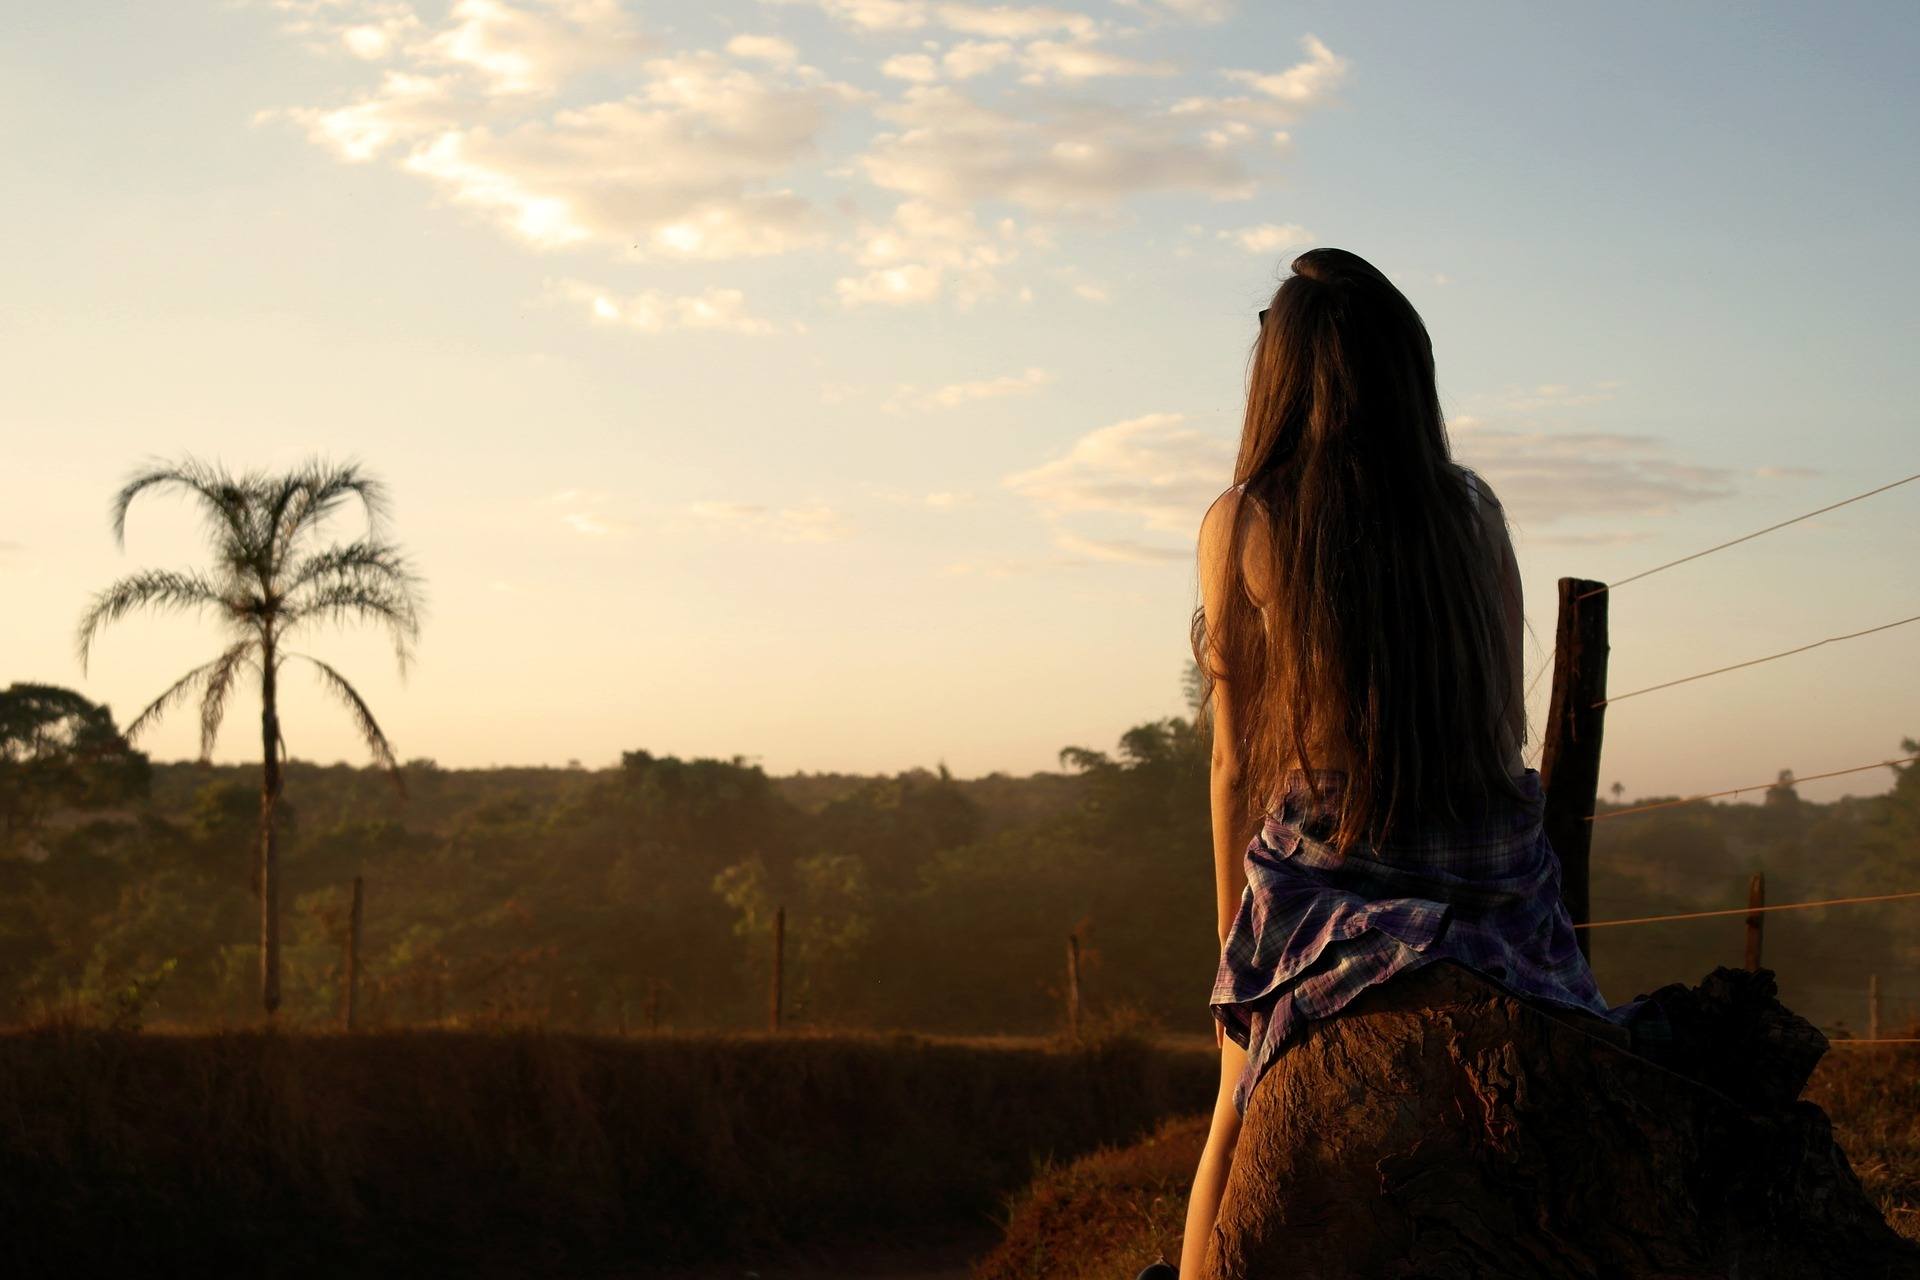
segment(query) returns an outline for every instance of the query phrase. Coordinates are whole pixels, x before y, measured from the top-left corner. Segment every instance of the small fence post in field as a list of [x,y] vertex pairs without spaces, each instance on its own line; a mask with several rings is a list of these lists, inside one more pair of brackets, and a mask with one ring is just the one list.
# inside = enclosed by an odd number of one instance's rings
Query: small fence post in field
[[654,977],[649,980],[648,993],[646,1003],[646,1019],[649,1032],[658,1031],[659,1000],[660,978]]
[[358,994],[364,899],[363,877],[356,875],[354,879],[347,935],[345,963],[345,992],[343,1016],[344,1029],[349,1032],[356,1030],[358,1021]]
[[769,1008],[769,1031],[779,1032],[780,1028],[782,1005],[784,933],[784,905],[776,908],[774,920],[772,963]]
[[[1608,595],[1604,583],[1569,577],[1559,579],[1554,673],[1540,771],[1545,793],[1544,830],[1561,864],[1563,897],[1573,924],[1590,921],[1589,861],[1602,741],[1608,653]],[[1582,953],[1590,958],[1592,929],[1576,931]]]
[[1078,1042],[1080,1029],[1080,948],[1077,932],[1069,933],[1067,955],[1067,1006],[1069,1035],[1072,1040]]
[[1764,915],[1761,910],[1765,904],[1765,873],[1756,872],[1751,877],[1749,887],[1749,913],[1746,918],[1744,967],[1749,971],[1755,971],[1761,968]]
[[1879,982],[1877,975],[1871,975],[1869,979],[1868,992],[1868,1039],[1876,1040],[1881,1037],[1881,1002]]

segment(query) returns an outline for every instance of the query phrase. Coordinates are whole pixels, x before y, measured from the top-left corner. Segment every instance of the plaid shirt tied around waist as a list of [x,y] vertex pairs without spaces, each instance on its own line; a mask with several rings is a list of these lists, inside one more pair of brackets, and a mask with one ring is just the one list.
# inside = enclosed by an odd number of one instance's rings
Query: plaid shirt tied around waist
[[1247,1050],[1248,1061],[1233,1098],[1242,1116],[1255,1083],[1308,1021],[1333,1015],[1364,991],[1407,969],[1450,958],[1516,993],[1624,1021],[1636,1006],[1610,1011],[1580,950],[1561,896],[1560,864],[1542,829],[1544,798],[1537,770],[1515,776],[1526,800],[1498,795],[1464,826],[1393,837],[1379,846],[1356,844],[1343,858],[1309,832],[1331,832],[1332,801],[1345,777],[1339,770],[1315,771],[1324,800],[1315,806],[1303,772],[1290,772],[1282,797],[1244,853],[1247,884],[1221,954],[1210,1004],[1225,1033]]

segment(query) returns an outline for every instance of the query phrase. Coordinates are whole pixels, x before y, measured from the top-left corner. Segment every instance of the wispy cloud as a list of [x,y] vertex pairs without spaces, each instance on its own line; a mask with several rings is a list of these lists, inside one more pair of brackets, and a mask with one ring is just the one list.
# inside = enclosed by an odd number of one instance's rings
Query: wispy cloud
[[1315,239],[1314,233],[1296,224],[1263,223],[1234,229],[1223,229],[1216,233],[1220,239],[1229,241],[1250,253],[1265,254],[1274,252],[1282,248],[1312,244]]
[[627,523],[609,516],[605,510],[610,496],[603,491],[571,488],[549,494],[549,502],[560,509],[559,522],[573,533],[587,538],[603,538],[627,532],[631,529]]
[[980,380],[954,383],[932,388],[900,387],[880,407],[885,411],[955,409],[972,402],[1032,394],[1052,381],[1052,375],[1042,368],[1029,368],[1022,373]]
[[745,295],[738,289],[712,288],[693,295],[675,296],[652,290],[625,296],[579,280],[559,280],[548,284],[548,297],[582,305],[594,322],[615,325],[650,335],[674,329],[703,330],[752,335],[774,332],[773,323],[747,313]]
[[[1513,386],[1467,398],[1474,411],[1450,418],[1456,456],[1486,477],[1518,523],[1544,525],[1583,520],[1613,522],[1667,514],[1687,506],[1730,496],[1742,471],[1724,466],[1694,463],[1676,457],[1670,444],[1654,435],[1595,426],[1590,409],[1614,402],[1622,383],[1613,378],[1581,386],[1553,383]],[[1631,530],[1617,525],[1604,531],[1554,535],[1602,541],[1630,540]],[[1620,410],[1608,409],[1605,418],[1617,421]]]
[[779,542],[812,543],[842,540],[850,535],[852,527],[842,515],[824,503],[777,507],[747,502],[709,500],[686,503],[682,509],[698,521],[710,527],[748,534]]
[[[1003,486],[1031,501],[1045,519],[1056,525],[1056,541],[1083,555],[1103,559],[1170,560],[1187,556],[1207,506],[1228,486],[1234,441],[1223,434],[1193,427],[1181,413],[1155,413],[1114,423],[1082,435],[1064,454],[1038,466],[1004,477]],[[1179,543],[1159,544],[1091,535],[1066,527],[1072,517],[1091,514],[1118,516],[1146,531],[1177,535]]]
[[790,67],[799,61],[799,52],[791,42],[779,36],[742,33],[733,37],[727,42],[726,50],[736,56],[767,62],[780,67]]

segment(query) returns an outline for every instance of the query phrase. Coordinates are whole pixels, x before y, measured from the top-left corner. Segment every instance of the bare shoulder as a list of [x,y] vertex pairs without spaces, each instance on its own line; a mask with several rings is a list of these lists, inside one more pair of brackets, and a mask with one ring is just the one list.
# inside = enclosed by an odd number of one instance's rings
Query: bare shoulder
[[1198,555],[1204,599],[1217,601],[1219,594],[1232,580],[1227,559],[1233,529],[1240,526],[1241,569],[1250,594],[1257,604],[1266,600],[1271,582],[1272,547],[1268,524],[1270,515],[1258,500],[1236,487],[1223,492],[1208,509],[1203,520],[1198,539]]
[[1477,492],[1481,502],[1487,506],[1496,509],[1502,509],[1502,505],[1493,487],[1482,473],[1460,464],[1456,464]]

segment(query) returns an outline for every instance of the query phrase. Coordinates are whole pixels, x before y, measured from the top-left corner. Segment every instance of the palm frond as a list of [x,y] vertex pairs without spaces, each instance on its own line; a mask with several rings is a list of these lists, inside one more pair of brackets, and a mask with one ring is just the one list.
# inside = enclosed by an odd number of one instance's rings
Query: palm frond
[[110,507],[111,527],[117,546],[124,547],[125,529],[128,510],[135,497],[150,489],[183,489],[200,500],[205,513],[218,531],[225,533],[223,541],[246,542],[250,533],[244,518],[248,495],[245,478],[236,478],[218,464],[204,462],[189,455],[175,463],[153,458],[146,468],[132,474],[116,495]]
[[197,610],[211,608],[230,614],[234,612],[234,603],[223,594],[217,585],[200,573],[165,570],[145,570],[128,576],[97,593],[81,619],[76,636],[78,654],[84,673],[89,660],[91,644],[99,628],[141,608]]
[[209,760],[224,716],[225,706],[237,671],[249,662],[249,656],[256,642],[251,637],[232,646],[212,664],[201,706],[201,741],[200,758],[203,763]]
[[218,657],[189,671],[138,714],[127,726],[122,735],[130,740],[165,713],[167,709],[184,698],[196,685],[205,681],[230,658],[234,650],[230,649]]
[[360,539],[349,543],[337,544],[299,558],[287,575],[282,589],[289,596],[306,586],[328,579],[359,581],[374,580],[408,591],[416,590],[419,582],[402,553],[392,544],[377,539]]
[[289,635],[306,623],[325,619],[339,623],[362,620],[384,624],[393,636],[397,664],[404,677],[419,633],[418,604],[413,595],[414,583],[410,576],[402,578],[403,587],[399,590],[377,581],[358,581],[351,574],[339,581],[307,585],[281,612],[282,632]]
[[389,503],[385,484],[366,473],[358,460],[336,463],[314,458],[288,477],[292,487],[286,501],[276,509],[274,526],[286,546],[293,546],[303,533],[322,521],[343,503],[353,498],[359,498],[367,519],[369,532],[378,532],[387,518]]
[[286,656],[300,658],[312,664],[320,674],[322,681],[338,695],[351,713],[376,763],[389,771],[402,795],[406,795],[405,781],[392,747],[367,704],[346,678],[329,665],[305,653],[289,652]]

